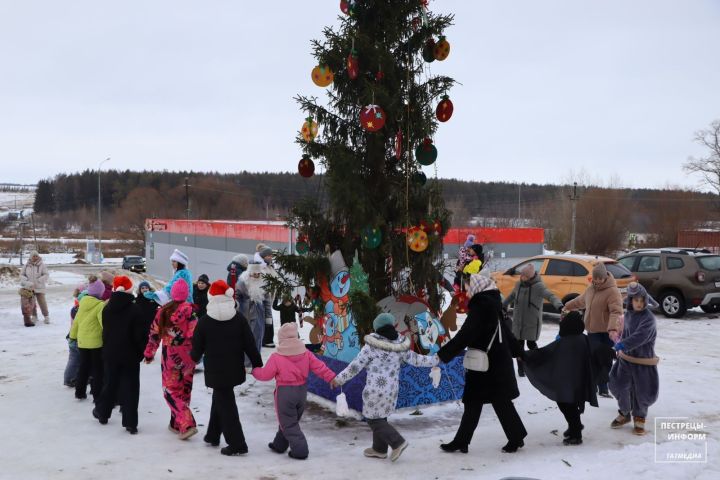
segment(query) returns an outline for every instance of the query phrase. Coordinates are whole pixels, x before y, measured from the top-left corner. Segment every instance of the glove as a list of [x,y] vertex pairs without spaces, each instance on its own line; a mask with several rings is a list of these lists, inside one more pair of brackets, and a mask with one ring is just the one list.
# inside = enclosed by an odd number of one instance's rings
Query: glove
[[429,376],[432,380],[433,389],[434,388],[438,388],[439,384],[440,384],[441,378],[442,373],[440,368],[436,366],[437,367],[432,367],[430,371]]
[[624,351],[625,349],[625,347],[622,342],[619,342],[615,344],[614,349],[617,351]]
[[562,337],[558,334],[557,336],[556,334],[555,341],[559,341],[561,338]]

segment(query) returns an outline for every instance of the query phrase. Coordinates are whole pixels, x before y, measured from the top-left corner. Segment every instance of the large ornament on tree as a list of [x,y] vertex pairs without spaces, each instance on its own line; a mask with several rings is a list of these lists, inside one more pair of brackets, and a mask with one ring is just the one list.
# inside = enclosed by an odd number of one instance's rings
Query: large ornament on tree
[[362,232],[362,243],[364,247],[369,249],[373,249],[377,248],[380,244],[382,240],[382,233],[380,229],[376,227],[365,227]]
[[360,114],[360,121],[362,128],[366,130],[366,131],[375,132],[379,130],[384,126],[386,119],[386,115],[383,109],[377,105],[368,105],[362,108]]
[[438,152],[436,148],[433,144],[431,139],[427,138],[419,145],[418,145],[415,151],[415,155],[418,162],[422,165],[427,166],[432,164],[436,161]]
[[297,239],[295,247],[296,251],[299,255],[304,255],[308,253],[309,249],[307,238],[305,235],[300,235]]
[[355,7],[355,0],[341,0],[340,3],[340,8],[343,13],[347,15],[351,15],[354,13]]
[[346,62],[348,77],[350,80],[354,80],[358,77],[359,73],[359,64],[357,56],[354,49],[348,56]]
[[427,177],[424,172],[423,172],[419,170],[412,175],[412,181],[416,183],[421,186],[425,185],[427,181]]
[[315,169],[315,165],[312,159],[307,155],[303,155],[298,165],[298,170],[299,174],[303,177],[308,178],[313,177]]
[[318,124],[313,121],[312,117],[308,117],[301,127],[301,133],[304,140],[309,143],[313,141],[317,137],[318,133]]
[[441,122],[445,122],[449,120],[452,115],[454,110],[454,106],[448,95],[444,95],[441,100],[437,106],[436,111],[436,115],[437,119]]
[[433,38],[429,38],[426,42],[422,52],[423,59],[429,63],[435,61],[435,57],[434,52],[436,44]]
[[427,249],[429,242],[428,238],[427,233],[419,227],[415,226],[408,229],[407,234],[407,239],[406,239],[408,247],[413,251],[419,253],[424,251]]
[[438,42],[434,45],[433,54],[435,59],[439,61],[443,61],[449,56],[450,50],[450,43],[446,40],[445,36],[440,36]]
[[322,87],[326,87],[333,83],[334,75],[331,69],[327,65],[323,66],[317,65],[319,66],[314,67],[311,73],[311,77],[313,82],[318,86]]

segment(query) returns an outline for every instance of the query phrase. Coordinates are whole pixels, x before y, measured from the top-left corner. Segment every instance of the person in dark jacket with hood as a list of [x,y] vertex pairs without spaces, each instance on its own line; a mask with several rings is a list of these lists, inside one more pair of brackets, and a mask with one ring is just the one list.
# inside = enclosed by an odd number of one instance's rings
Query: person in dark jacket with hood
[[281,296],[279,295],[275,297],[272,307],[275,310],[280,312],[281,326],[287,323],[295,323],[295,315],[299,313],[312,311],[314,307],[310,306],[304,308],[296,304],[288,294],[283,294],[281,302]]
[[582,443],[582,428],[581,418],[586,402],[595,407],[598,407],[592,364],[592,352],[589,340],[583,333],[585,328],[581,312],[571,312],[560,322],[559,339],[543,348],[523,352],[522,356],[524,360],[528,379],[543,395],[556,402],[568,424],[568,428],[564,433],[563,445],[578,445]]
[[229,445],[221,449],[221,454],[230,456],[246,454],[248,450],[240,421],[233,391],[233,387],[244,383],[246,376],[244,365],[245,355],[249,358],[253,368],[262,367],[263,363],[247,320],[235,310],[234,293],[224,280],[216,280],[209,288],[207,314],[200,318],[195,329],[190,354],[193,360],[197,362],[204,356],[205,367],[204,372],[206,386],[213,389],[210,417],[204,441],[214,446],[219,446],[221,433]]
[[201,274],[198,278],[193,290],[193,302],[196,307],[196,312],[198,319],[206,314],[206,309],[208,302],[208,297],[209,277],[205,274]]
[[512,454],[524,445],[524,439],[527,433],[512,401],[519,396],[512,358],[520,354],[519,344],[512,334],[510,327],[503,319],[500,293],[493,280],[478,273],[470,275],[468,293],[470,298],[468,315],[462,327],[452,339],[439,350],[438,355],[443,362],[448,362],[453,358],[464,352],[467,346],[470,350],[486,350],[490,367],[485,371],[478,371],[475,364],[468,360],[476,355],[466,354],[465,364],[466,368],[465,385],[463,396],[464,411],[459,428],[453,440],[449,443],[440,445],[445,452],[461,451],[466,454],[474,432],[478,424],[483,406],[488,403],[492,405],[508,440],[502,451]]
[[116,276],[113,280],[113,291],[107,304],[102,311],[103,331],[104,386],[98,402],[92,414],[102,424],[106,424],[115,405],[119,403],[122,410],[122,425],[131,434],[137,434],[140,376],[139,366],[142,359],[147,337],[140,309],[134,302],[131,280],[125,276]]

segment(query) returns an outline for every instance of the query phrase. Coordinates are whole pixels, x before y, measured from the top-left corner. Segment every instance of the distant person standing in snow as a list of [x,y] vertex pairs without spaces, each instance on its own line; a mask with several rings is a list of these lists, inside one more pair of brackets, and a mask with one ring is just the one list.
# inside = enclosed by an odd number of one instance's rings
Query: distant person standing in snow
[[102,390],[104,368],[102,354],[103,341],[102,336],[102,312],[105,305],[101,298],[105,290],[103,283],[98,279],[88,285],[87,294],[80,299],[79,306],[70,330],[69,339],[77,342],[80,360],[75,383],[75,398],[80,399],[88,398],[86,392],[88,379],[92,376],[91,391],[96,403]]
[[[266,265],[269,271],[274,271],[272,266],[273,252],[271,248],[263,243],[259,243],[256,247],[256,252],[253,259],[253,263],[260,263]],[[272,314],[271,312],[265,316],[265,323],[262,346],[271,348],[275,348],[274,339],[274,331]],[[269,297],[271,301],[273,299]]]
[[196,308],[196,314],[197,318],[200,318],[206,314],[206,308],[208,303],[208,299],[209,277],[205,274],[201,274],[193,288],[193,302]]
[[[32,251],[29,259],[25,264],[22,269],[20,277],[22,287],[33,292],[38,305],[44,317],[44,323],[50,323],[50,318],[45,295],[47,282],[49,278],[49,273],[47,268],[37,251]],[[37,318],[34,313],[30,319],[33,324],[37,323]],[[26,327],[28,325],[26,320]]]

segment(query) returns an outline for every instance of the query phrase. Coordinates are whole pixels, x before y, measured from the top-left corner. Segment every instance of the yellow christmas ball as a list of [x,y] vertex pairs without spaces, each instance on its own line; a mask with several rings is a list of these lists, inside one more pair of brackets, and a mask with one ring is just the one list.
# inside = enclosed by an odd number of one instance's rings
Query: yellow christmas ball
[[311,142],[317,137],[318,133],[318,124],[311,119],[313,118],[308,118],[303,124],[301,128],[301,134],[303,138],[306,142]]

